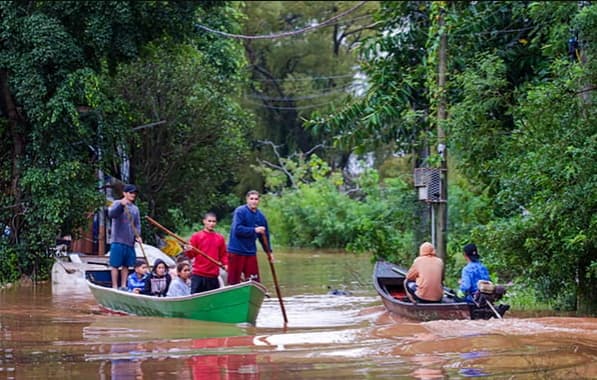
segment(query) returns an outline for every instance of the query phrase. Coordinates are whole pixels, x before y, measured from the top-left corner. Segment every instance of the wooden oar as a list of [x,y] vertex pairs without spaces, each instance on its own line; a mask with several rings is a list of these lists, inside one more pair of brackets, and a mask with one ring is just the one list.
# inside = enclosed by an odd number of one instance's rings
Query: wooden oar
[[[129,220],[136,239],[140,239],[140,236],[135,226],[133,218],[127,206],[124,206],[125,211]],[[139,244],[146,263],[147,263],[148,267],[150,264],[148,258],[145,253],[142,241]]]
[[191,245],[184,239],[168,229],[149,216],[144,217],[152,224],[177,240],[181,243],[185,245],[190,245],[191,249],[192,249],[199,254],[209,260],[213,263],[217,265],[225,271],[227,270],[224,265],[220,262],[209,256],[203,252],[199,249]]
[[267,237],[265,233],[262,236],[264,247],[266,251],[268,258],[269,265],[271,270],[276,292],[278,297],[282,313],[285,325],[288,321],[283,301],[278,282],[273,262],[271,254],[271,250],[269,246]]

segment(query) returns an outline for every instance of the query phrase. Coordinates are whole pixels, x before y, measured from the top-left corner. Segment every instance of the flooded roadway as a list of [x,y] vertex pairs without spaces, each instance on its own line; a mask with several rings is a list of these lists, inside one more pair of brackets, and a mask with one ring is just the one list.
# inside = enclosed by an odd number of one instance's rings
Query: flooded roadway
[[[365,257],[307,252],[276,253],[276,267],[289,323],[284,326],[277,298],[266,299],[255,326],[242,326],[177,319],[148,318],[110,315],[101,312],[87,290],[53,286],[49,283],[33,287],[0,290],[0,379],[355,379],[458,379],[479,377],[497,379],[597,379],[597,319],[552,317],[530,318],[517,317],[515,309],[505,320],[475,321],[439,321],[419,323],[400,319],[386,312],[371,285],[372,266]],[[350,290],[351,296],[327,296],[328,287]],[[266,263],[261,263],[263,282],[273,291]]]

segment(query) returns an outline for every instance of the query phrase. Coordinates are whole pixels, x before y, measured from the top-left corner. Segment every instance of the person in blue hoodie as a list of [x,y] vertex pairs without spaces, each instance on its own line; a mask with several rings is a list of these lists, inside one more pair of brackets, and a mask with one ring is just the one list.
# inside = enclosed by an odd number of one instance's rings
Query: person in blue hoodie
[[136,260],[134,267],[134,272],[129,275],[127,279],[127,290],[136,294],[143,293],[149,276],[147,272],[147,264],[142,260]]
[[265,252],[270,256],[270,260],[273,260],[269,243],[269,230],[267,220],[265,216],[258,208],[260,197],[259,191],[253,190],[246,193],[246,204],[235,209],[231,226],[229,240],[227,248],[228,252],[228,285],[238,284],[244,276],[244,280],[252,279],[256,281],[260,281],[258,264],[256,254],[257,250],[256,239],[259,239]]
[[153,268],[146,282],[145,287],[141,294],[151,295],[164,297],[167,292],[172,279],[168,272],[168,268],[164,261],[160,259],[156,259],[154,263]]
[[471,303],[473,302],[473,296],[478,290],[478,286],[477,284],[479,280],[490,280],[489,272],[485,265],[481,264],[478,251],[476,245],[471,243],[466,245],[464,248],[464,256],[468,264],[462,269],[461,278],[459,281],[459,289],[456,296],[461,300]]

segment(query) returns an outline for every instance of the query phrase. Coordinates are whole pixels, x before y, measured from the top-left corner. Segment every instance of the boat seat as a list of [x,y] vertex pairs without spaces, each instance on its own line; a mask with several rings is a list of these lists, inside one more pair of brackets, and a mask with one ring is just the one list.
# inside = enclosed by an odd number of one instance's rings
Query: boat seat
[[111,287],[112,285],[111,281],[109,282],[96,279],[96,278],[93,273],[89,273],[89,271],[86,275],[90,282],[103,287]]

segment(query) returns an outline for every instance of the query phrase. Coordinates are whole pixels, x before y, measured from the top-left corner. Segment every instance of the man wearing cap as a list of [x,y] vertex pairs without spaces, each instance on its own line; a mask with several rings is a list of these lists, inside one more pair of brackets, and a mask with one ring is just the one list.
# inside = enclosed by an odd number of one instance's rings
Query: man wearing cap
[[464,246],[464,256],[468,264],[462,269],[461,278],[459,281],[459,289],[457,293],[458,298],[469,302],[473,301],[472,297],[478,289],[478,285],[477,284],[479,280],[490,280],[488,269],[479,261],[480,259],[476,245],[471,243]]
[[123,198],[114,202],[109,209],[108,215],[112,220],[111,224],[110,253],[109,264],[111,268],[112,288],[118,288],[118,275],[119,267],[122,267],[121,271],[120,282],[121,286],[126,286],[129,268],[135,265],[136,255],[134,247],[135,241],[142,243],[140,235],[141,230],[140,215],[138,207],[134,204],[138,191],[135,185],[127,184],[123,190]]

